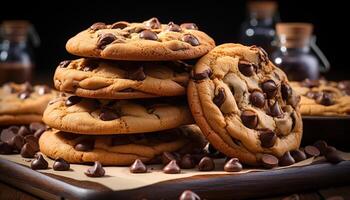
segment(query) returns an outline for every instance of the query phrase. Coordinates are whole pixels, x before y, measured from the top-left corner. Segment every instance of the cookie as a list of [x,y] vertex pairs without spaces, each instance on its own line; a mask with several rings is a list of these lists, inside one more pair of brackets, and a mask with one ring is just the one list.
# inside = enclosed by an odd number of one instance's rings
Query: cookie
[[42,115],[49,101],[57,95],[55,91],[50,89],[48,86],[42,85],[33,86],[28,83],[21,84],[11,83],[5,83],[0,89],[0,125],[4,126],[5,125],[28,124],[32,122],[40,122],[42,118]]
[[62,61],[55,71],[54,82],[56,88],[63,92],[73,93],[78,96],[91,98],[118,99],[149,98],[163,96],[176,96],[185,94],[190,74],[186,71],[189,66],[181,62],[155,62],[109,61],[83,58],[71,61]]
[[61,97],[50,102],[45,111],[43,117],[43,121],[49,126],[59,130],[76,133],[87,134],[119,134],[138,133],[151,132],[169,129],[177,127],[181,125],[189,124],[193,122],[191,114],[186,105],[180,104],[184,101],[179,100],[179,103],[168,99],[157,99],[147,100],[143,99],[133,100],[102,100],[83,98],[76,96],[71,96],[67,97]]
[[189,105],[195,120],[210,143],[218,150],[230,157],[236,157],[245,164],[256,165],[262,164],[266,155],[279,158],[285,153],[299,147],[302,135],[302,122],[299,110],[299,102],[300,98],[291,88],[285,74],[270,62],[264,49],[254,46],[249,47],[238,44],[225,44],[217,47],[198,61],[193,70],[188,88],[188,97]]
[[102,22],[94,23],[92,26],[73,37],[67,42],[66,47],[67,51],[72,54],[84,57],[91,57],[118,60],[140,60],[144,61],[167,60],[175,60],[192,59],[200,57],[205,54],[215,46],[213,39],[203,32],[198,30],[198,27],[193,23],[187,23],[179,25],[172,22],[165,24],[161,24],[157,18],[151,18],[150,20],[139,23],[132,23],[121,21],[108,25]]
[[147,163],[154,162],[161,159],[155,159],[164,152],[177,152],[181,151],[181,154],[190,153],[204,147],[205,141],[198,127],[194,125],[190,125],[175,129],[158,132],[143,134],[119,135],[87,136],[75,134],[54,130],[44,132],[39,141],[40,151],[44,154],[53,159],[62,158],[71,163],[87,163],[96,161],[100,161],[104,165],[131,165],[137,158]]
[[350,114],[350,81],[344,81],[338,82],[323,80],[314,80],[312,81],[307,79],[302,82],[291,82],[291,85],[296,92],[301,95],[300,110],[302,115],[309,116],[342,116]]

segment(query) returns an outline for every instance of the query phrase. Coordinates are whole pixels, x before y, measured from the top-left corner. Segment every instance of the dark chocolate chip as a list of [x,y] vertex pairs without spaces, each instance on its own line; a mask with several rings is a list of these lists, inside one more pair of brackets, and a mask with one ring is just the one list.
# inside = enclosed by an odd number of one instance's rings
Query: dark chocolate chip
[[48,169],[48,163],[40,153],[31,163],[31,167],[33,170]]
[[229,161],[228,160],[224,166],[224,171],[229,172],[238,172],[242,170],[243,168],[241,163],[240,163],[238,158],[231,158]]
[[143,162],[139,159],[136,159],[132,165],[130,167],[130,172],[133,173],[145,173],[147,172],[147,168]]
[[94,59],[85,59],[82,65],[83,65],[83,66],[82,70],[86,72],[88,71],[92,71],[97,68],[99,67],[99,61],[98,61]]
[[37,92],[38,92],[39,95],[43,95],[47,94],[51,92],[51,89],[47,86],[44,85],[39,87]]
[[265,103],[265,97],[263,93],[257,90],[256,90],[252,92],[250,96],[250,101],[252,104],[253,105],[259,108],[260,108],[264,107]]
[[39,150],[39,147],[37,143],[38,142],[31,141],[33,142],[27,141],[26,142],[22,148],[20,152],[21,156],[25,158],[33,158],[35,156],[36,152],[40,151]]
[[253,129],[257,127],[258,123],[258,117],[256,113],[250,110],[246,110],[242,112],[241,117],[242,123],[247,127],[251,129]]
[[91,30],[96,31],[102,29],[106,29],[106,24],[102,22],[97,22],[92,25],[90,27]]
[[313,157],[319,156],[320,155],[320,151],[314,146],[309,145],[305,147],[304,150],[305,153],[308,158]]
[[210,154],[214,154],[218,152],[218,151],[213,145],[209,143],[208,146],[208,150]]
[[289,151],[287,151],[279,160],[279,165],[282,166],[288,166],[294,164],[295,162],[294,158],[292,157]]
[[187,154],[183,156],[181,160],[180,165],[182,169],[191,169],[195,167],[195,162],[193,160],[191,155],[189,154]]
[[75,96],[72,96],[68,97],[65,103],[66,106],[70,106],[74,105],[78,103],[82,100],[81,97]]
[[58,171],[68,171],[70,169],[70,165],[67,161],[62,158],[57,158],[53,164],[53,170]]
[[90,151],[94,149],[94,142],[95,142],[93,138],[89,138],[83,137],[85,138],[80,138],[78,142],[76,143],[74,149],[75,147],[75,150],[79,151],[83,151],[85,152]]
[[182,38],[182,42],[183,41],[192,45],[192,46],[196,46],[200,45],[200,42],[199,41],[194,35],[190,34],[184,34]]
[[282,97],[285,101],[286,100],[292,95],[292,90],[290,86],[285,83],[281,84],[281,91]]
[[262,166],[269,169],[273,168],[278,166],[279,161],[278,160],[275,156],[268,154],[263,154],[261,158]]
[[329,106],[334,104],[334,101],[331,94],[326,92],[324,93],[317,98],[316,97],[316,102],[322,105]]
[[212,158],[206,156],[204,157],[200,160],[200,161],[198,165],[198,170],[201,171],[211,171],[215,169],[215,164]]
[[24,144],[24,139],[23,137],[19,135],[15,135],[15,136],[11,138],[8,144],[14,149],[18,151],[19,152],[20,152]]
[[184,23],[180,25],[181,28],[186,29],[194,30],[198,30],[198,26],[194,23]]
[[71,62],[71,60],[63,60],[65,61],[61,61],[58,66],[58,67],[62,68],[66,68]]
[[267,80],[269,81],[265,81],[262,85],[262,89],[264,93],[265,92],[267,96],[268,99],[271,99],[276,96],[277,92],[277,86],[273,80]]
[[161,28],[161,24],[157,18],[155,17],[152,18],[144,22],[144,24],[148,27],[152,29],[157,29]]
[[259,135],[259,139],[261,143],[261,146],[265,148],[269,148],[273,147],[277,139],[277,138],[276,134],[272,131],[271,130],[267,130],[265,131],[261,131]]
[[253,64],[245,61],[241,61],[240,63],[239,61],[238,67],[240,72],[245,76],[249,77],[253,75],[254,73],[255,68],[254,68]]
[[313,146],[315,146],[319,150],[321,154],[319,155],[324,155],[328,146],[328,144],[323,140],[319,140],[315,142]]
[[156,33],[150,30],[143,30],[143,31],[139,33],[139,37],[142,39],[150,40],[154,40],[154,41],[158,40],[158,37]]
[[145,75],[143,67],[139,67],[136,69],[128,71],[128,78],[132,80],[142,81],[146,79],[146,73]]
[[8,129],[12,131],[13,133],[18,134],[19,127],[14,125],[12,127],[11,125]]
[[11,154],[13,150],[12,148],[8,143],[0,141],[0,154]]
[[292,150],[290,153],[293,158],[294,158],[295,162],[299,162],[305,160],[307,158],[304,152],[298,149],[296,150]]
[[103,109],[102,109],[100,114],[99,117],[101,120],[105,121],[109,121],[114,120],[120,118],[120,115],[118,113],[111,109],[107,109],[105,108]]
[[198,81],[199,80],[201,80],[211,77],[212,73],[212,70],[209,68],[207,69],[202,72],[198,73],[194,73],[194,71],[191,72],[191,78]]
[[102,165],[99,161],[95,161],[93,167],[87,169],[84,173],[86,176],[91,177],[101,177],[105,175],[105,171],[102,166]]
[[38,138],[33,135],[26,135],[24,138],[25,143],[33,142],[38,143]]
[[329,163],[330,162],[336,164],[345,160],[340,154],[339,151],[337,151],[334,147],[328,146],[325,153],[325,157]]
[[122,29],[126,28],[129,24],[127,22],[121,21],[120,22],[116,22],[113,24],[112,24],[110,28],[113,29]]
[[10,128],[6,128],[8,129],[4,129],[2,130],[0,138],[2,142],[4,142],[9,143],[12,138],[16,135]]
[[179,200],[201,200],[201,198],[195,193],[189,190],[185,190],[181,195],[179,198]]
[[272,117],[281,117],[283,116],[283,112],[280,107],[278,101],[274,101],[276,102],[270,107],[270,112],[269,112]]
[[102,49],[103,49],[109,44],[110,44],[117,39],[117,37],[111,33],[104,33],[106,34],[102,34],[99,38],[97,42],[97,48]]
[[46,130],[46,125],[42,123],[38,122],[34,122],[30,124],[29,127],[30,131],[34,134],[37,130],[41,129]]
[[218,91],[217,95],[215,95],[214,99],[213,97],[213,102],[219,107],[223,104],[226,98],[225,92],[224,88],[219,88]]
[[177,160],[172,160],[163,168],[163,172],[167,174],[176,174],[181,173],[181,170],[176,161]]
[[168,152],[163,152],[162,156],[161,157],[161,158],[163,165],[167,165],[170,161],[175,160],[176,160],[176,158],[172,153]]
[[24,92],[20,92],[18,95],[18,98],[23,99],[23,100],[29,98],[31,93],[27,91],[22,91]]
[[41,135],[45,132],[46,128],[44,129],[39,129],[34,132],[33,136],[39,139]]
[[181,32],[182,31],[180,26],[172,22],[170,22],[169,21],[167,30],[170,31],[177,32]]

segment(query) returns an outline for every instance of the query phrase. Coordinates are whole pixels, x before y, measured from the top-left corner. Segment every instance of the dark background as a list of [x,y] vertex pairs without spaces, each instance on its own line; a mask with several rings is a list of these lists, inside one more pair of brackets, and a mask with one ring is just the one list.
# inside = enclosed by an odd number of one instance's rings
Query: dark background
[[[179,24],[183,22],[195,22],[202,30],[206,32],[215,39],[217,44],[228,42],[237,42],[237,34],[240,25],[246,17],[246,1],[229,1],[225,2],[217,1],[210,3],[198,1],[197,2],[183,1],[164,1],[160,2],[152,1],[144,1],[140,2],[132,1],[124,1],[120,2],[116,1],[75,1],[53,1],[37,2],[31,1],[26,3],[15,1],[9,2],[5,5],[2,5],[0,16],[0,21],[7,19],[26,19],[31,21],[34,25],[41,38],[42,43],[40,47],[35,50],[37,67],[36,72],[40,74],[47,74],[46,78],[51,78],[55,68],[60,61],[66,59],[74,58],[65,51],[65,44],[68,39],[80,31],[88,27],[93,23],[99,21],[110,23],[121,20],[130,21],[144,21],[151,17],[156,16],[164,23],[171,21]],[[349,58],[346,46],[349,40],[345,30],[348,23],[346,17],[348,10],[345,1],[285,1],[279,1],[280,16],[282,21],[291,22],[312,22],[315,26],[315,33],[318,39],[318,44],[331,62],[332,68],[326,77],[332,79],[350,79],[348,61]]]

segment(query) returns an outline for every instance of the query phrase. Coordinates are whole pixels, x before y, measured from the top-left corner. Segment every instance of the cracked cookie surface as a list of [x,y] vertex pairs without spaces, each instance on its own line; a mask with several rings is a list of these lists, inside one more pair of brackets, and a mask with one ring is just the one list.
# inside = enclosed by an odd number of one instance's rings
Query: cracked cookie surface
[[278,159],[286,153],[299,147],[302,135],[302,122],[299,107],[300,98],[291,88],[285,74],[270,62],[265,51],[258,47],[254,46],[249,47],[237,44],[225,44],[217,47],[199,60],[193,70],[188,88],[188,101],[195,121],[211,144],[220,151],[230,157],[236,157],[245,164],[258,165],[262,163],[262,157],[266,155],[273,156]]

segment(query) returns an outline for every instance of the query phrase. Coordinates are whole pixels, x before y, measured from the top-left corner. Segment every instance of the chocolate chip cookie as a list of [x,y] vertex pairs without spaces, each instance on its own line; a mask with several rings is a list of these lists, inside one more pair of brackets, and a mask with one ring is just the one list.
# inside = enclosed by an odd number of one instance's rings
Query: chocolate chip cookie
[[300,98],[291,88],[285,74],[270,62],[264,49],[254,46],[249,47],[238,44],[225,44],[217,47],[199,60],[193,70],[188,88],[188,95],[189,105],[195,120],[211,144],[220,151],[230,157],[236,157],[245,164],[256,165],[262,164],[271,158],[277,160],[287,152],[298,148],[302,137],[302,122],[299,110],[299,102]]
[[135,100],[103,100],[83,98],[76,96],[70,96],[68,97],[60,97],[50,102],[45,111],[43,117],[43,121],[51,127],[59,130],[76,133],[85,134],[117,134],[138,133],[153,132],[177,127],[181,125],[189,124],[193,122],[192,116],[186,105],[180,103],[182,99],[176,102],[168,98],[164,99],[159,98],[150,100],[141,99]]
[[346,115],[350,114],[350,81],[342,81],[338,82],[323,80],[306,80],[302,82],[291,82],[291,85],[296,92],[301,95],[300,110],[302,115],[311,116],[339,116]]
[[21,84],[11,83],[7,83],[0,87],[0,125],[13,125],[18,124],[22,125],[24,124],[28,124],[32,122],[40,122],[42,118],[42,114],[46,107],[48,102],[58,94],[55,91],[50,89],[48,86],[42,85],[33,86],[28,83]]
[[66,47],[68,52],[79,56],[100,58],[116,60],[163,60],[177,60],[198,58],[205,54],[216,45],[213,39],[203,32],[198,30],[197,24],[191,23],[185,23],[180,25],[170,22],[167,24],[161,24],[157,18],[152,18],[141,23],[131,23],[123,21],[116,22],[108,25],[104,23],[100,22],[95,23],[85,30],[79,33],[67,42]]
[[161,159],[155,159],[164,152],[177,152],[181,150],[181,154],[189,153],[203,148],[205,144],[205,141],[198,127],[193,125],[189,125],[165,131],[143,134],[119,135],[87,136],[76,134],[68,133],[56,130],[47,131],[40,137],[39,144],[41,152],[53,159],[62,158],[71,163],[85,163],[99,161],[104,165],[131,165],[137,158],[147,163],[154,162]]
[[57,68],[55,74],[54,79],[55,87],[62,92],[66,92],[73,93],[78,96],[92,98],[117,99],[148,98],[162,96],[176,96],[185,94],[189,76],[188,69],[190,66],[180,62],[153,62],[111,61],[81,58],[77,60],[69,61],[62,61]]

